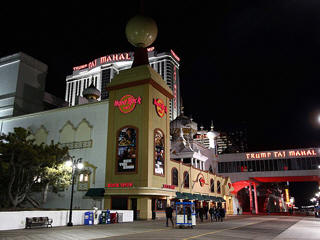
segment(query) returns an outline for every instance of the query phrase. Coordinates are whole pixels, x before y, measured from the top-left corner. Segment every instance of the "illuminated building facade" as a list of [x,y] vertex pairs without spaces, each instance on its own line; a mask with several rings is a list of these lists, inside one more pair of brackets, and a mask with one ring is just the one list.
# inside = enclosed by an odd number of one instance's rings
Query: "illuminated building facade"
[[[128,52],[126,53],[110,54],[96,59],[86,64],[74,67],[72,75],[66,76],[66,86],[65,101],[69,103],[69,106],[73,106],[79,104],[79,96],[82,97],[82,91],[93,83],[96,88],[102,93],[98,100],[109,99],[109,92],[106,90],[107,84],[111,83],[112,79],[122,70],[129,69],[133,62],[133,52]],[[156,72],[160,74],[163,79],[167,84],[173,93],[174,98],[170,100],[170,104],[168,107],[170,119],[171,120],[175,119],[180,112],[180,79],[179,75],[180,59],[171,49],[170,52],[157,53],[152,46],[148,50],[148,54],[150,65]]]

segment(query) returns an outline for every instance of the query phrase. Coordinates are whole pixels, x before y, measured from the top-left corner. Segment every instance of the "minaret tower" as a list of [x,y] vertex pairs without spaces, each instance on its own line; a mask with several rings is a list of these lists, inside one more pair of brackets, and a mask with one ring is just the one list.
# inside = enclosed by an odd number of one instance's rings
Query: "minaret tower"
[[112,209],[131,209],[139,213],[140,219],[150,219],[152,215],[153,201],[157,197],[161,198],[172,195],[171,189],[163,188],[164,185],[170,184],[167,167],[170,156],[170,125],[169,108],[170,100],[173,96],[172,92],[160,75],[151,68],[148,61],[147,47],[155,41],[158,32],[157,26],[153,19],[141,15],[137,15],[128,21],[125,32],[128,40],[135,47],[134,61],[131,69],[121,71],[107,87],[109,95],[108,129],[106,175],[105,208]]

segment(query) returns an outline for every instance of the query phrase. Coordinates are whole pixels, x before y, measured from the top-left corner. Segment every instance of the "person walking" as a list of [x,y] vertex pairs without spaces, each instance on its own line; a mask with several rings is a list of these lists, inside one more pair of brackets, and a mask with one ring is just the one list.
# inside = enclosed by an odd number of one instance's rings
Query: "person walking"
[[172,217],[173,210],[171,206],[169,205],[168,204],[165,210],[166,216],[166,225],[168,228],[168,222],[169,218],[172,224],[172,227],[174,227],[174,225]]
[[208,205],[205,205],[204,208],[204,214],[207,221],[208,219]]
[[199,209],[199,213],[200,221],[203,222],[203,217],[204,211],[203,207],[200,207]]
[[240,213],[240,210],[238,206],[237,211],[237,215],[241,214]]
[[219,210],[220,218],[220,219],[222,223],[225,216],[225,210],[222,206]]
[[213,222],[214,212],[214,208],[211,206],[209,210],[210,217],[210,221]]

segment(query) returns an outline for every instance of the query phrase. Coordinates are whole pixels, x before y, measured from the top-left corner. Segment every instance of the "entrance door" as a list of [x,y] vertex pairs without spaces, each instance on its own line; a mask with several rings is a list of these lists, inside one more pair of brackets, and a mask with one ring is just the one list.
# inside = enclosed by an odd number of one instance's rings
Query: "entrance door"
[[137,220],[138,219],[137,214],[137,198],[131,198],[131,204],[134,216],[134,220]]
[[111,208],[111,209],[118,210],[128,210],[128,198],[122,197],[112,197]]

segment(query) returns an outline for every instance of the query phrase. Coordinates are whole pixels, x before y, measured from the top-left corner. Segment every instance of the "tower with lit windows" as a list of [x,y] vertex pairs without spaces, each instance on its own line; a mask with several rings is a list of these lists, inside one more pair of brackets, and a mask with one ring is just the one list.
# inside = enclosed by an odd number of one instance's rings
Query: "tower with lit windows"
[[[106,88],[108,84],[112,82],[113,78],[118,75],[121,70],[129,69],[133,62],[133,52],[124,53],[110,54],[96,59],[87,64],[74,67],[72,75],[66,76],[66,84],[65,101],[69,103],[69,106],[77,105],[79,103],[78,98],[83,97],[82,92],[92,84],[102,93],[98,100],[109,99],[109,93]],[[162,78],[171,90],[173,93],[174,98],[170,102],[168,107],[170,120],[174,120],[179,115],[181,106],[180,79],[179,71],[180,67],[180,59],[172,49],[171,51],[158,53],[153,46],[148,49],[148,57],[150,65]]]

